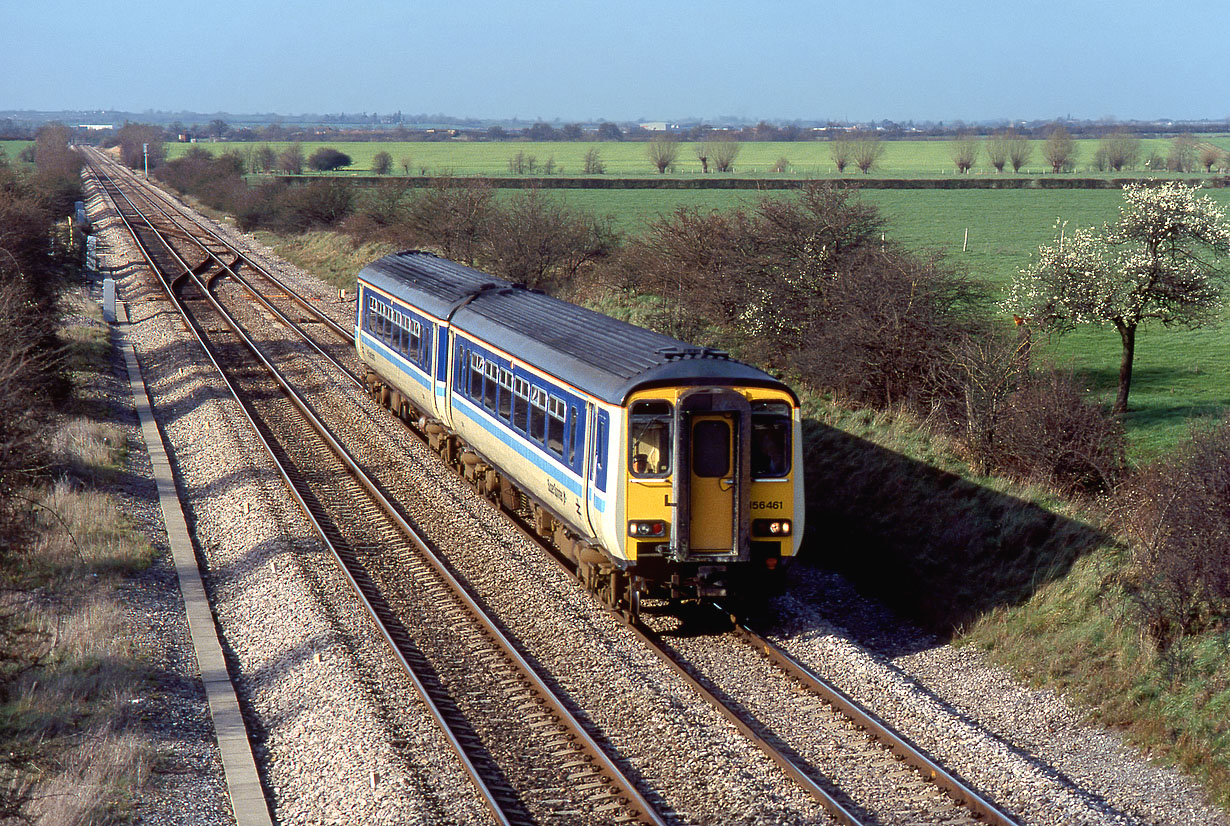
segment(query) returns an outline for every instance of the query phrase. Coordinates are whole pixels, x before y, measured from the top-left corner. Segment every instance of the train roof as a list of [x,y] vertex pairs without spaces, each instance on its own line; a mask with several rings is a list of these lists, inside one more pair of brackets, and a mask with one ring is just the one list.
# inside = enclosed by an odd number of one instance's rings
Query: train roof
[[440,319],[448,319],[453,326],[609,403],[622,404],[634,390],[655,386],[725,383],[779,388],[794,395],[787,385],[765,372],[729,358],[724,353],[703,349],[558,299],[423,251],[407,251],[386,256],[365,267],[359,278],[398,297]]

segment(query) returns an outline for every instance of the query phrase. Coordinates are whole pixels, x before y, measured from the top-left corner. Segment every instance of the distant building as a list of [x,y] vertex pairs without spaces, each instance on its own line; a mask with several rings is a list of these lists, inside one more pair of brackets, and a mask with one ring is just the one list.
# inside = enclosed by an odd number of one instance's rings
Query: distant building
[[674,131],[678,129],[678,124],[663,122],[647,122],[639,124],[640,128],[650,131]]
[[78,124],[78,128],[85,129],[89,131],[97,131],[112,130],[115,128],[113,124]]

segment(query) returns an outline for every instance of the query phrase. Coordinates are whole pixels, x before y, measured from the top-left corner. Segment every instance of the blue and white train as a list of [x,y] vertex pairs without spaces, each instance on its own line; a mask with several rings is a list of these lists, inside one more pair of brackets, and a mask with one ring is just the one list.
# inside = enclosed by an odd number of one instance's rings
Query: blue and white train
[[378,259],[359,273],[355,341],[369,390],[391,410],[423,431],[431,445],[483,494],[520,515],[573,562],[581,579],[613,606],[635,613],[642,594],[691,598],[723,595],[737,588],[748,568],[772,569],[798,552],[804,514],[799,405],[791,389],[773,376],[727,357],[611,318],[424,252],[406,251]]

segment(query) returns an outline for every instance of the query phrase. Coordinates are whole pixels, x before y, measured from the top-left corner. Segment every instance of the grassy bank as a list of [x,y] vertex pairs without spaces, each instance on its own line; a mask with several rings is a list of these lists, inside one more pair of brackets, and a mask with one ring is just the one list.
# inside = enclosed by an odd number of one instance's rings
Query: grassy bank
[[[153,551],[118,513],[115,502],[105,493],[123,471],[127,448],[123,431],[110,422],[114,415],[87,394],[77,393],[69,410],[58,416],[51,435],[57,482],[21,493],[32,513],[22,543],[3,554],[0,631],[4,636],[4,656],[0,671],[0,755],[0,771],[14,814],[40,824],[125,822],[130,818],[133,793],[145,783],[156,765],[157,754],[139,730],[142,723],[131,701],[153,671],[132,643],[133,629],[119,595],[126,577],[149,564]],[[108,330],[96,324],[75,324],[62,328],[68,366],[78,387],[89,387],[93,376],[107,370]],[[70,296],[71,312],[99,320],[98,309],[81,296]]]

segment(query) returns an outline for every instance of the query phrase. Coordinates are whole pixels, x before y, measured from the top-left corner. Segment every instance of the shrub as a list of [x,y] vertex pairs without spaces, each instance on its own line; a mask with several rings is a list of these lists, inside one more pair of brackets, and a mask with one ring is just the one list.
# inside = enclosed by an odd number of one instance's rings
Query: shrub
[[1091,493],[1111,490],[1125,468],[1125,444],[1122,426],[1118,418],[1092,399],[1070,372],[1048,368],[1028,374],[1008,399],[998,425],[993,455],[996,469],[1043,482],[1066,493]]
[[308,160],[308,167],[317,171],[332,171],[352,164],[352,160],[350,156],[331,147],[321,147],[311,154]]
[[390,173],[393,163],[392,155],[386,151],[379,151],[373,158],[372,167],[372,171],[380,175],[386,175]]
[[1226,625],[1230,617],[1230,415],[1214,427],[1195,430],[1189,442],[1174,455],[1146,466],[1117,492],[1118,519],[1129,541],[1133,563],[1130,583],[1141,628],[1163,650],[1185,635]]

